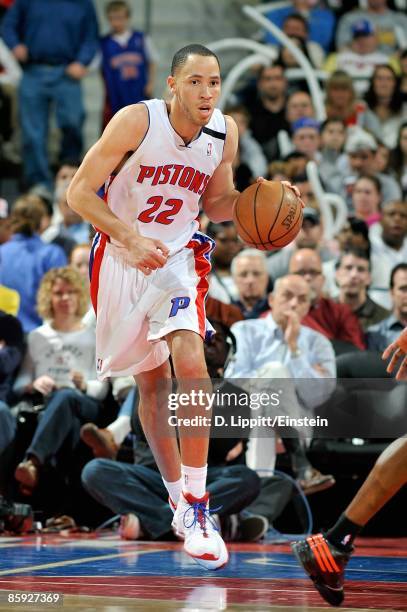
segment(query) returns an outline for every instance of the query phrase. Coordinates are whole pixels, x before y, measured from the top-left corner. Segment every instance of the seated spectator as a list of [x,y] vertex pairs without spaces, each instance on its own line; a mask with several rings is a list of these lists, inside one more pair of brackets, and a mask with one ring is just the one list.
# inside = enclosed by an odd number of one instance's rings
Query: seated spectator
[[[308,24],[309,34],[308,36],[309,40],[319,44],[325,53],[329,51],[335,28],[335,19],[333,11],[320,5],[316,6],[312,0],[294,0],[289,5],[273,10],[265,15],[281,29],[288,16],[295,15],[300,15],[305,19]],[[277,42],[274,36],[268,31],[265,36],[265,42],[271,44],[276,44]]]
[[316,250],[306,249],[300,249],[292,254],[289,265],[290,273],[302,276],[308,284],[311,290],[311,306],[308,313],[302,321],[302,324],[322,334],[331,341],[337,354],[355,349],[364,350],[365,344],[362,330],[356,315],[351,310],[347,304],[340,304],[329,298],[323,296],[324,277],[322,271],[321,257]]
[[[284,66],[285,70],[294,69],[300,69],[301,65],[292,51],[287,46],[283,45],[279,49],[278,55],[276,62]],[[304,75],[297,78],[289,78],[288,91],[290,92],[299,90],[308,91],[308,83]],[[308,52],[306,44],[302,39],[296,36],[289,36],[290,40],[294,46],[296,46],[305,57],[313,68],[316,68]]]
[[[273,281],[288,274],[290,258],[297,250],[305,248],[310,249],[316,249],[324,262],[333,258],[333,254],[323,246],[323,230],[319,211],[314,208],[306,206],[303,210],[303,222],[302,227],[294,241],[289,245],[275,254],[271,254],[267,259],[267,270],[270,277]],[[307,192],[301,189],[302,198]],[[296,186],[299,183],[295,182]]]
[[249,248],[241,251],[233,259],[231,265],[231,271],[234,282],[238,292],[238,298],[233,303],[239,307],[245,319],[257,318],[264,312],[268,310],[268,299],[267,299],[269,280],[266,263],[266,257],[263,252],[258,250]]
[[215,247],[211,256],[212,269],[209,278],[209,296],[217,299],[225,303],[230,303],[237,298],[238,292],[231,274],[230,266],[234,256],[240,251],[243,245],[238,236],[233,222],[228,221],[221,223],[214,223],[210,222],[207,228],[206,233],[215,240]]
[[357,179],[353,187],[352,194],[352,207],[355,217],[363,220],[372,232],[379,223],[381,218],[381,203],[382,197],[380,180],[373,175],[365,175],[361,174]]
[[86,287],[89,288],[90,283],[89,276],[89,262],[91,247],[88,242],[81,244],[77,244],[71,252],[70,257],[69,264],[76,269],[82,278],[84,282]]
[[[334,353],[330,344],[322,335],[300,324],[310,306],[310,289],[304,280],[296,276],[288,275],[276,281],[273,293],[269,297],[269,305],[273,311],[263,318],[239,322],[232,326],[232,331],[236,337],[237,351],[226,370],[225,377],[235,379],[289,379],[278,407],[279,415],[286,409],[291,416],[297,409],[309,414],[314,408],[328,399],[335,387],[335,377],[336,373]],[[280,433],[292,460],[292,468],[302,487],[306,493],[315,492],[317,486],[324,488],[335,483],[331,475],[324,476],[312,468],[306,456],[297,431],[293,428]],[[273,440],[269,438],[252,438],[249,443],[249,453],[252,469],[272,468],[274,464]],[[310,386],[310,379],[320,383]],[[265,410],[265,415],[272,409],[269,405]],[[278,388],[281,389],[282,381],[278,380]]]
[[306,155],[297,151],[293,151],[286,155],[283,160],[285,165],[286,175],[291,178],[291,182],[294,182],[294,176],[296,179],[299,175],[304,176],[306,175],[306,166],[308,162],[308,159]]
[[385,63],[376,66],[372,75],[369,88],[365,95],[365,100],[368,106],[368,109],[366,114],[368,119],[377,124],[372,131],[376,137],[383,141],[385,145],[391,148],[396,147],[398,133],[402,122],[406,115],[407,109],[404,105],[402,95],[400,89],[400,80],[392,66]]
[[[368,19],[362,19],[359,21],[354,22],[351,28],[352,34],[352,38],[350,46],[328,56],[323,68],[326,72],[331,73],[337,70],[343,70],[353,78],[355,85],[355,91],[359,96],[364,94],[369,86],[368,80],[370,79],[376,66],[380,64],[386,64],[388,60],[388,56],[379,50],[379,41],[373,24]],[[397,67],[397,60],[393,58],[394,67]]]
[[357,177],[363,174],[371,175],[374,174],[381,183],[382,203],[401,198],[401,190],[399,184],[392,176],[375,172],[375,155],[377,148],[377,142],[373,135],[356,127],[348,132],[348,137],[345,146],[345,151],[348,156],[343,168],[338,168],[339,171],[336,176],[331,176],[331,190],[340,195],[346,200],[349,206],[351,206],[351,200],[352,190]]
[[307,19],[301,13],[294,13],[285,17],[282,27],[282,31],[291,39],[301,41],[302,45],[305,50],[305,56],[309,59],[311,64],[317,69],[321,69],[325,54],[320,44],[309,39],[309,28]]
[[280,130],[284,130],[289,131],[289,125],[285,117],[285,111],[287,91],[287,81],[284,72],[284,67],[278,63],[271,66],[262,66],[258,73],[256,82],[257,98],[253,104],[248,107],[250,115],[250,128],[254,138],[259,142],[268,161],[276,158],[278,152],[277,135]]
[[326,120],[321,124],[320,133],[320,146],[318,168],[319,174],[324,185],[327,191],[331,191],[331,180],[336,177],[339,168],[343,168],[346,163],[346,156],[344,152],[344,146],[346,139],[346,127],[342,119],[331,118]]
[[13,235],[10,240],[0,246],[0,282],[4,285],[17,291],[20,296],[20,305],[18,317],[22,324],[25,334],[41,324],[41,320],[36,311],[35,306],[36,293],[43,275],[52,268],[66,265],[66,256],[60,247],[56,245],[45,244],[38,235],[41,219],[44,213],[44,206],[23,196],[14,205],[11,219]]
[[[370,244],[368,228],[364,221],[353,216],[349,216],[347,220],[331,244],[332,251],[336,251],[335,258],[323,263],[322,269],[325,279],[324,292],[332,298],[337,298],[339,294],[339,289],[335,277],[335,272],[339,259],[344,252],[355,249],[365,251],[370,258]],[[375,258],[371,258],[371,268],[373,273],[376,262]]]
[[0,310],[0,472],[1,470],[1,455],[7,448],[12,441],[14,437],[16,426],[16,420],[9,407],[11,392],[15,374],[21,363],[23,355],[23,348],[24,344],[23,331],[19,320],[13,316]]
[[48,242],[59,244],[63,247],[68,259],[75,244],[81,244],[89,242],[89,237],[90,227],[88,223],[84,222],[80,216],[68,205],[66,197],[66,190],[59,193],[59,198],[57,203],[60,220],[58,221],[53,220],[51,224],[43,235],[43,239]]
[[369,327],[381,321],[385,318],[389,316],[390,312],[373,301],[367,294],[367,290],[371,282],[370,263],[369,257],[366,251],[354,249],[350,249],[342,253],[337,264],[336,279],[339,289],[338,303],[347,304],[358,319],[364,332]]
[[[135,464],[131,465],[106,459],[96,459],[87,464],[82,473],[82,481],[85,488],[95,499],[115,513],[122,514],[120,532],[122,538],[131,540],[144,539],[156,540],[166,538],[171,534],[171,524],[173,509],[177,502],[180,491],[174,491],[169,502],[167,490],[160,475],[144,436],[138,415],[138,399],[136,399],[135,411],[133,422],[137,441],[135,445]],[[208,489],[219,511],[221,526],[224,527],[229,516],[240,512],[258,495],[260,482],[258,476],[244,464],[244,441],[236,437],[225,439],[210,437],[208,458]],[[223,378],[223,369],[230,347],[227,343],[228,329],[216,322],[212,321],[217,333],[209,344],[205,344],[205,352],[209,375],[216,379]],[[261,537],[267,529],[267,521],[259,519],[261,530],[254,539]],[[237,391],[240,395],[242,391],[227,383],[226,392]],[[239,530],[244,534],[249,519],[245,519],[246,525],[240,520]],[[240,534],[235,534],[226,539],[237,539]]]
[[373,26],[377,33],[379,44],[379,50],[387,55],[395,53],[398,49],[398,42],[396,33],[396,29],[399,28],[406,33],[407,29],[407,17],[401,13],[390,10],[387,5],[387,0],[367,0],[367,7],[358,9],[344,14],[339,21],[336,36],[336,46],[339,50],[349,45],[352,39],[352,26],[356,23],[362,20],[368,20]]
[[377,144],[377,149],[375,155],[374,166],[375,172],[386,174],[393,174],[392,169],[390,165],[390,148],[378,139]]
[[385,348],[397,339],[400,333],[407,325],[407,263],[403,262],[395,266],[391,271],[390,284],[390,291],[393,304],[392,314],[387,318],[369,328],[367,334],[367,343],[368,349],[382,353]]
[[381,233],[376,231],[371,237],[372,255],[375,259],[372,271],[372,282],[370,294],[373,299],[386,308],[391,308],[391,303],[389,293],[390,272],[396,265],[407,261],[407,201],[394,201],[385,203],[382,206]]
[[238,106],[232,106],[225,109],[225,114],[231,116],[237,123],[239,138],[240,162],[246,164],[250,169],[252,177],[265,176],[267,170],[267,161],[259,144],[252,135],[248,128],[250,120],[250,115],[246,108],[242,105]]
[[112,0],[107,5],[105,10],[111,31],[101,39],[102,65],[102,70],[105,87],[106,99],[103,117],[103,129],[115,113],[125,106],[136,103],[147,98],[151,98],[153,94],[156,69],[157,54],[151,42],[150,37],[145,35],[140,31],[133,30],[130,25],[131,10],[129,4],[124,0]]
[[310,118],[302,117],[294,122],[292,125],[292,142],[295,150],[306,155],[308,160],[312,160],[316,161],[319,160],[320,132],[320,125],[317,120]]
[[84,326],[81,320],[88,306],[88,295],[80,275],[71,267],[52,269],[43,277],[38,293],[38,311],[47,323],[29,333],[26,356],[14,386],[16,393],[33,398],[39,394],[45,404],[45,408],[25,458],[17,467],[15,475],[23,493],[30,495],[38,484],[41,470],[44,465],[68,452],[69,461],[59,461],[60,471],[69,467],[71,456],[79,441],[79,431],[82,423],[99,419],[103,406],[102,402],[108,391],[108,383],[96,380],[95,359],[95,338],[93,329]]
[[378,129],[378,120],[367,114],[367,105],[362,101],[357,99],[352,77],[343,71],[337,70],[328,79],[325,84],[325,91],[326,95],[325,104],[327,118],[332,118],[341,119],[347,127],[357,125],[365,129],[376,133]]
[[396,147],[391,151],[390,158],[390,166],[395,175],[396,178],[401,186],[403,198],[407,199],[407,121],[404,121],[399,128],[397,143]]
[[311,118],[315,118],[315,111],[310,94],[305,91],[295,91],[289,95],[287,99],[286,110],[286,119],[291,126],[296,121],[304,117]]

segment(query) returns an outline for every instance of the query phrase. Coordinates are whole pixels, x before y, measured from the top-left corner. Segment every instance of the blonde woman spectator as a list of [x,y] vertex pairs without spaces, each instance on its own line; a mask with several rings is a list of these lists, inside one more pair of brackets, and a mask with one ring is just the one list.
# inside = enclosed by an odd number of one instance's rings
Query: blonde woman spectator
[[88,293],[79,272],[70,267],[52,269],[43,277],[38,293],[38,312],[46,322],[28,335],[28,348],[21,370],[15,383],[15,391],[22,395],[36,397],[45,403],[45,409],[25,458],[17,467],[15,476],[25,494],[30,494],[38,484],[41,468],[47,463],[55,459],[62,448],[71,454],[78,444],[80,428],[83,423],[97,420],[101,414],[102,402],[108,392],[108,383],[96,380],[95,359],[95,337],[93,329],[85,326],[81,320],[88,307]]

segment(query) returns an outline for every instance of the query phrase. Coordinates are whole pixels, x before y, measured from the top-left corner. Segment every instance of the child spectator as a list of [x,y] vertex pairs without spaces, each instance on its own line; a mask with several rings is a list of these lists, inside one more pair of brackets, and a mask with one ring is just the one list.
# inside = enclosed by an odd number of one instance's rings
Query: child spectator
[[101,41],[102,59],[102,70],[106,91],[106,100],[103,119],[103,126],[105,126],[114,114],[126,105],[137,103],[141,100],[152,97],[153,91],[157,57],[150,40],[142,32],[130,29],[130,22],[131,12],[126,0],[113,0],[106,6],[106,14],[111,28],[109,34],[103,37]]

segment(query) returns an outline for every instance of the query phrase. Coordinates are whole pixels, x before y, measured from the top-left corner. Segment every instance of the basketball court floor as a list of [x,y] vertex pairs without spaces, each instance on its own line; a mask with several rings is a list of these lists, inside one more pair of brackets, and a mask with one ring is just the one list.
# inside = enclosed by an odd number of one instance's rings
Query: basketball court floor
[[[99,535],[58,535],[0,538],[0,610],[52,610],[54,605],[16,604],[8,603],[6,595],[10,592],[60,593],[64,595],[62,610],[106,610],[113,612],[128,610],[204,610],[307,611],[331,609],[319,596],[303,573],[286,544],[230,544],[231,557],[229,564],[219,572],[205,572],[182,552],[182,544],[163,542],[136,542],[122,541],[113,531]],[[407,539],[358,539],[357,554],[348,565],[346,596],[342,610],[407,610]]]

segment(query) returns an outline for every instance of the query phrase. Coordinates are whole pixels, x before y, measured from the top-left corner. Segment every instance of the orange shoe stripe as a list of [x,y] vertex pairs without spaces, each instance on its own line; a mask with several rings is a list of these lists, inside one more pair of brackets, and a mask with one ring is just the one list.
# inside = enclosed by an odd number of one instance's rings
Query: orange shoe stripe
[[307,541],[310,547],[311,551],[319,566],[322,571],[329,571],[329,568],[327,568],[324,561],[320,555],[319,551],[317,547],[317,544],[314,542],[312,537],[308,537]]
[[314,539],[315,543],[322,558],[323,558],[329,572],[332,573],[334,572],[334,569],[326,553],[326,551],[323,545],[323,541],[321,541],[321,537],[318,535],[314,537]]
[[322,535],[321,536],[320,543],[325,551],[326,554],[332,566],[335,571],[340,572],[340,569],[332,555],[332,554],[327,544]]

